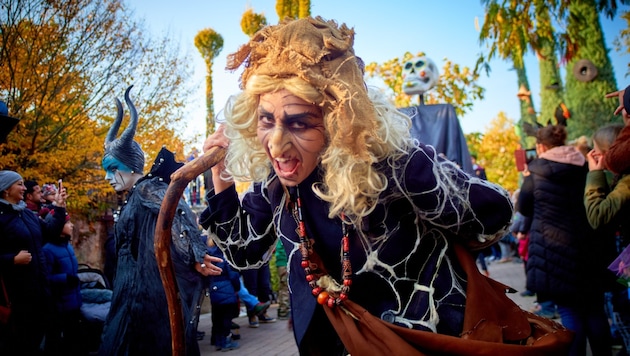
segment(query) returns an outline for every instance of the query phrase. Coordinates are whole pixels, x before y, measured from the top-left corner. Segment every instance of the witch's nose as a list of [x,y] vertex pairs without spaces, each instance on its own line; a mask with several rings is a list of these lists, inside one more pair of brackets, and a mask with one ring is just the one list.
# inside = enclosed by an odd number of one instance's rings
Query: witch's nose
[[272,157],[277,157],[281,156],[288,142],[288,135],[286,131],[285,131],[283,127],[275,127],[270,135],[270,140],[269,138],[268,146],[270,153]]

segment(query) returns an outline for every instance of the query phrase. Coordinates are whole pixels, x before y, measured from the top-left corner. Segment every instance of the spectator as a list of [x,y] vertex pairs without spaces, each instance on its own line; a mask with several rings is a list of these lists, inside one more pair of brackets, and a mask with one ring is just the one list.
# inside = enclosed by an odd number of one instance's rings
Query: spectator
[[[458,336],[462,333],[466,298],[464,289],[452,287],[468,283],[453,249],[457,242],[476,250],[497,241],[506,231],[512,216],[512,205],[507,191],[486,181],[473,178],[450,162],[439,159],[433,147],[415,143],[409,133],[410,118],[400,113],[378,90],[365,86],[360,62],[352,49],[354,31],[343,25],[317,18],[305,18],[265,27],[236,53],[229,57],[228,69],[246,66],[241,78],[242,91],[225,111],[226,121],[205,142],[204,151],[216,146],[227,147],[226,160],[213,168],[214,189],[207,193],[208,207],[199,218],[203,226],[217,235],[213,238],[231,264],[243,269],[257,268],[269,261],[278,237],[290,253],[288,258],[293,328],[300,354],[339,354],[346,349],[327,316],[338,311],[334,306],[350,299],[373,314],[399,326]],[[247,177],[254,182],[240,201],[231,177],[239,180]]]
[[50,219],[42,220],[29,210],[23,200],[26,187],[21,176],[14,171],[4,170],[0,172],[0,237],[0,275],[4,282],[13,309],[8,324],[0,334],[0,355],[34,355],[39,353],[52,308],[51,296],[46,274],[46,260],[42,249],[43,241],[60,236],[65,220],[66,193],[64,189],[57,194],[54,204],[55,214]]
[[[497,244],[495,244],[478,251],[477,258],[477,262],[479,266],[482,273],[487,277],[491,276],[488,269],[488,263],[485,258],[488,258],[488,261],[493,260],[500,260],[502,258],[501,254],[497,248]],[[484,180],[487,180],[485,169],[476,163],[477,158],[477,154],[471,154],[471,165],[474,172],[477,177]],[[495,258],[498,253],[499,257]],[[501,242],[502,238],[499,242]]]
[[471,159],[472,167],[477,177],[484,180],[488,180],[487,179],[485,168],[477,164],[477,155],[475,154],[471,154]]
[[246,309],[249,321],[249,326],[253,328],[259,327],[258,319],[252,319],[251,316],[261,317],[262,315],[267,313],[267,310],[271,304],[271,300],[264,303],[259,301],[258,297],[250,293],[247,288],[244,284],[242,277],[240,280],[240,288],[238,291],[238,296],[241,302],[245,304]]
[[81,337],[81,308],[82,302],[78,272],[78,263],[71,241],[74,226],[69,215],[66,215],[63,229],[59,237],[53,239],[44,245],[43,250],[46,257],[48,279],[50,283],[53,301],[55,305],[52,321],[46,336],[46,352],[51,355],[80,355],[86,352],[81,346],[83,341]]
[[[593,150],[587,154],[589,169],[587,176],[584,198],[588,221],[593,228],[597,230],[602,244],[610,245],[611,255],[607,256],[610,263],[630,244],[630,225],[627,220],[630,215],[630,172],[609,177],[606,162],[606,157],[609,149],[624,127],[622,124],[609,124],[598,129],[593,136]],[[622,340],[626,354],[630,351],[630,304],[627,286],[616,282],[616,276],[611,273],[610,286],[607,296],[612,307],[611,318],[613,322],[613,336]]]
[[532,218],[529,241],[527,271],[527,289],[536,292],[540,302],[549,300],[556,304],[563,325],[576,333],[569,355],[584,355],[588,342],[594,355],[610,355],[611,345],[610,329],[604,308],[604,298],[606,265],[602,263],[602,247],[588,223],[582,198],[588,169],[584,155],[574,146],[566,144],[567,132],[565,126],[549,125],[538,130],[536,136],[538,157],[528,164],[529,175],[524,180],[518,200],[519,210],[523,215]]
[[57,190],[56,186],[53,184],[44,184],[41,189],[42,198],[41,201],[41,206],[38,215],[43,218],[51,211],[52,207],[52,203],[56,194]]
[[[257,297],[259,301],[263,303],[270,302],[272,292],[271,283],[271,275],[269,265],[270,264],[266,263],[259,267],[241,271],[241,276],[242,274],[244,284],[249,293]],[[252,311],[248,311],[249,325],[251,327],[258,327],[259,323],[271,323],[276,322],[276,319],[268,315],[266,311],[258,314]]]
[[41,209],[42,201],[42,195],[41,188],[37,182],[33,180],[27,180],[24,182],[26,189],[24,200],[28,209],[34,212],[39,216],[39,213]]
[[615,114],[622,114],[623,121],[625,126],[609,148],[605,157],[606,163],[606,167],[612,172],[616,174],[623,174],[630,173],[630,150],[630,113],[627,111],[630,110],[630,85],[623,91],[618,91],[613,93],[607,94],[607,97],[619,97],[619,105],[615,111]]
[[[528,250],[529,236],[529,231],[531,224],[531,218],[523,216],[519,211],[515,211],[512,225],[510,229],[511,233],[517,238],[518,244],[518,254],[523,262],[524,272],[526,277],[527,271]],[[520,193],[520,189],[517,189],[512,196],[513,205],[518,206],[518,197]],[[525,290],[520,293],[521,296],[528,297],[533,296],[536,294],[528,289],[525,284]]]
[[[232,269],[230,265],[225,261],[215,264],[222,270],[221,274],[209,277],[210,282],[209,286],[212,311],[211,315],[212,319],[212,327],[211,342],[214,342],[216,350],[227,351],[235,349],[239,347],[238,342],[232,340],[230,333],[232,326],[232,319],[238,317],[239,311],[237,292],[240,288],[240,276],[238,272]],[[209,242],[208,253],[212,256],[223,259],[223,255],[210,239]]]
[[[131,121],[120,138],[116,138],[122,119],[122,107],[118,101],[119,114],[107,136],[102,166],[106,173],[105,178],[117,192],[125,192],[126,196],[115,226],[116,255],[117,259],[110,312],[104,326],[99,355],[171,355],[171,335],[167,301],[156,259],[154,245],[154,237],[159,210],[170,180],[170,175],[182,165],[175,162],[173,154],[163,147],[146,177],[142,174],[144,165],[144,152],[133,139],[138,121],[137,113],[129,96],[130,86],[125,93],[125,99],[131,112]],[[193,316],[203,284],[202,276],[221,273],[212,263],[221,261],[207,255],[194,214],[184,201],[180,200],[172,226],[172,256],[185,325],[185,348],[188,355],[199,355],[199,349]]]

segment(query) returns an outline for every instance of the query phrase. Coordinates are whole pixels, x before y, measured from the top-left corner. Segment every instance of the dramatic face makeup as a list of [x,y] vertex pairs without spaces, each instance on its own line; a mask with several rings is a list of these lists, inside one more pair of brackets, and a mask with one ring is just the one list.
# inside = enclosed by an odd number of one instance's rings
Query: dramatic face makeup
[[129,190],[132,188],[133,184],[132,176],[133,176],[132,170],[115,158],[108,155],[103,158],[102,166],[106,173],[105,178],[114,189],[117,192]]
[[283,89],[277,92],[261,95],[258,111],[257,137],[265,149],[282,184],[289,186],[294,186],[300,183],[315,169],[319,162],[321,152],[326,144],[325,131],[322,114],[319,107],[309,103]]

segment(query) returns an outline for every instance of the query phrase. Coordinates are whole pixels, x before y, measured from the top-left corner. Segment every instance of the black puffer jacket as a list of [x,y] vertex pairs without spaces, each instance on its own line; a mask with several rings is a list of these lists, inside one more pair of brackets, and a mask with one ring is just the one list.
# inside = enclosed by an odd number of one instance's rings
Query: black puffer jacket
[[547,296],[555,302],[567,304],[578,299],[584,301],[602,295],[604,286],[601,278],[607,271],[601,254],[603,249],[587,220],[583,199],[586,175],[588,170],[583,157],[573,146],[562,146],[551,149],[530,163],[528,167],[531,174],[524,180],[518,202],[518,209],[522,214],[533,218],[531,226],[527,267],[527,289]]

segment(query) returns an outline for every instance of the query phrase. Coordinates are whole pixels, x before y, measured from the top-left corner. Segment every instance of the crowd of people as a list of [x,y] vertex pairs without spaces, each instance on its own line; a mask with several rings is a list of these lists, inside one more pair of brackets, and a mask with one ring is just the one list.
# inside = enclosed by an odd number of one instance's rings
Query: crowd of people
[[[390,103],[382,92],[365,85],[363,62],[353,53],[354,30],[320,17],[286,21],[262,29],[228,59],[228,69],[243,68],[240,91],[223,110],[224,120],[206,140],[203,149],[225,148],[226,158],[212,168],[212,187],[206,195],[207,208],[197,217],[182,197],[172,224],[171,252],[182,311],[185,355],[198,355],[203,333],[197,329],[200,305],[205,295],[210,297],[212,320],[210,343],[223,352],[238,349],[240,304],[244,305],[250,327],[289,319],[300,355],[333,355],[362,354],[365,329],[355,332],[340,327],[340,320],[358,305],[360,311],[396,326],[379,338],[377,347],[390,347],[389,340],[409,346],[417,335],[436,334],[487,341],[489,337],[479,331],[493,329],[518,330],[519,340],[505,333],[483,345],[536,343],[527,313],[511,311],[506,316],[473,315],[471,291],[480,280],[467,267],[482,251],[505,242],[524,263],[525,295],[535,295],[540,305],[552,305],[562,324],[550,321],[536,339],[552,338],[551,351],[573,355],[611,355],[614,340],[630,350],[630,303],[627,288],[610,269],[610,263],[628,247],[630,199],[630,89],[614,93],[625,124],[606,125],[592,134],[592,148],[586,155],[567,142],[567,126],[550,124],[536,131],[537,158],[527,164],[521,188],[512,194],[489,180],[473,154],[474,176],[409,134],[410,119]],[[1,304],[12,306],[8,323],[0,325],[0,353],[14,355],[79,355],[88,353],[81,345],[82,299],[77,260],[72,245],[73,223],[66,210],[67,191],[62,183],[41,185],[8,169],[0,172],[0,248]],[[116,192],[124,195],[109,242],[114,260],[111,271],[112,302],[100,336],[99,355],[172,355],[168,307],[154,248],[154,231],[171,174],[184,164],[175,161],[174,154],[163,147],[145,175],[145,153],[134,138],[139,119],[128,88],[124,100],[130,112],[129,124],[118,138],[124,110],[117,99],[118,115],[107,135],[102,163],[106,179]],[[270,261],[274,255],[279,290],[272,291]],[[252,182],[245,193],[236,192],[235,180]],[[279,302],[276,318],[268,314],[273,297]],[[485,290],[489,297],[504,301],[505,294]],[[482,264],[482,282],[490,275]]]

